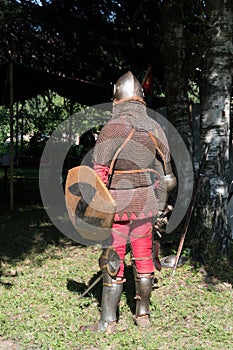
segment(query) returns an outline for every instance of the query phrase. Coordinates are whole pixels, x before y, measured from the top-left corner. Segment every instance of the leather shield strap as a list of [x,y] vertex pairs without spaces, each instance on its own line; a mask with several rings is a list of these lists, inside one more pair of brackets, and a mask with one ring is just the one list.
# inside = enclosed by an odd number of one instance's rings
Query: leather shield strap
[[[109,188],[113,174],[113,171],[116,160],[122,150],[130,140],[135,132],[135,128],[132,128],[131,132],[129,134],[125,140],[115,153],[110,165],[108,179],[108,183],[107,187]],[[141,169],[121,170],[114,170],[115,174],[129,174],[147,172],[154,172],[160,178],[161,176],[159,172],[154,169],[148,168],[144,168],[146,169]],[[159,147],[156,139],[154,135],[149,131],[147,131],[148,134],[152,140],[157,150],[163,161],[164,165],[164,170],[166,170],[166,163],[165,158],[163,153]]]
[[155,136],[149,131],[147,131],[148,134],[153,142],[154,142],[156,149],[158,152],[163,161],[164,167],[164,171],[166,175],[166,162],[165,157],[162,151],[159,147]]
[[120,147],[119,147],[114,155],[113,160],[112,158],[111,164],[109,169],[108,182],[107,187],[109,188],[110,186],[113,173],[114,166],[117,158],[120,153],[122,150],[130,140],[132,137],[135,131],[135,127],[134,129],[133,127],[131,131],[125,140]]

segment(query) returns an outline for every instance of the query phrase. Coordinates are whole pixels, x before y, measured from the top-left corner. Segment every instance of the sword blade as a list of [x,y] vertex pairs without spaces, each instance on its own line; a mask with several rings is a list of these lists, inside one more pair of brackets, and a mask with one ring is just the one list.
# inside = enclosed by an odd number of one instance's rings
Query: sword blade
[[100,280],[101,282],[102,277],[103,278],[102,274],[86,289],[81,295],[80,295],[78,299],[80,299],[84,297]]

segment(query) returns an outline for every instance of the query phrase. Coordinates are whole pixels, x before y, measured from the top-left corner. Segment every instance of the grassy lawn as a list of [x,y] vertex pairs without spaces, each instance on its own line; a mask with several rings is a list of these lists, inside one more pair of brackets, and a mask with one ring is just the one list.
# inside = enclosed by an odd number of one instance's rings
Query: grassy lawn
[[184,349],[233,349],[233,336],[232,285],[227,277],[221,281],[216,278],[208,278],[202,269],[193,267],[192,261],[177,269],[174,278],[169,268],[155,274],[155,283],[151,300],[151,315],[152,327],[147,330],[138,330],[133,323],[134,285],[130,259],[127,260],[127,280],[120,304],[119,332],[114,335],[83,333],[78,330],[81,325],[95,322],[99,316],[99,303],[101,296],[101,281],[83,299],[78,297],[99,274],[98,259],[101,251],[99,247],[84,247],[79,245],[60,234],[50,221],[39,200],[38,194],[33,197],[31,191],[29,196],[17,194],[17,205],[13,211],[9,211],[6,200],[2,202],[0,216],[0,255],[1,259],[0,296],[0,340],[16,341],[17,350],[41,349],[48,350],[105,349],[147,349],[151,350]]

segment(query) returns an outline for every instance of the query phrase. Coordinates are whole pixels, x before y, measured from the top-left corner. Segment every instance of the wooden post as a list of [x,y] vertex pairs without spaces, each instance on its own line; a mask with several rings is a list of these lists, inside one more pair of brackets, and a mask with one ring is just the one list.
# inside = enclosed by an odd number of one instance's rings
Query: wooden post
[[[69,145],[73,144],[72,143],[72,137],[73,137],[72,135],[73,131],[72,133],[73,123],[73,101],[71,98],[70,103],[70,109],[69,126]],[[68,159],[67,166],[68,167],[67,171],[71,168],[72,164],[71,161],[72,151],[72,147],[70,147],[69,151],[67,155],[68,155]]]
[[14,188],[13,184],[14,166],[14,129],[13,122],[14,124],[13,105],[14,101],[13,90],[13,64],[14,63],[10,62],[9,67],[9,86],[10,92],[9,90],[10,98],[10,209],[13,210],[14,208]]

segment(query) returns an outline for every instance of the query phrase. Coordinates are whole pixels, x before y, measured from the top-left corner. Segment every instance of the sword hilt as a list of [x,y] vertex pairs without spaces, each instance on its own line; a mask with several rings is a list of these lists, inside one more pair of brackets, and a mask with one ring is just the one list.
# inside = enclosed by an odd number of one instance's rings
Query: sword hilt
[[[171,205],[167,205],[166,209],[164,210],[158,218],[159,219],[164,218],[168,215],[167,214],[173,210],[173,206]],[[157,230],[155,230],[157,234],[160,238],[162,237],[161,233]]]
[[166,209],[163,211],[159,217],[159,218],[163,218],[167,216],[167,214],[173,210],[173,206],[171,205],[167,205]]

